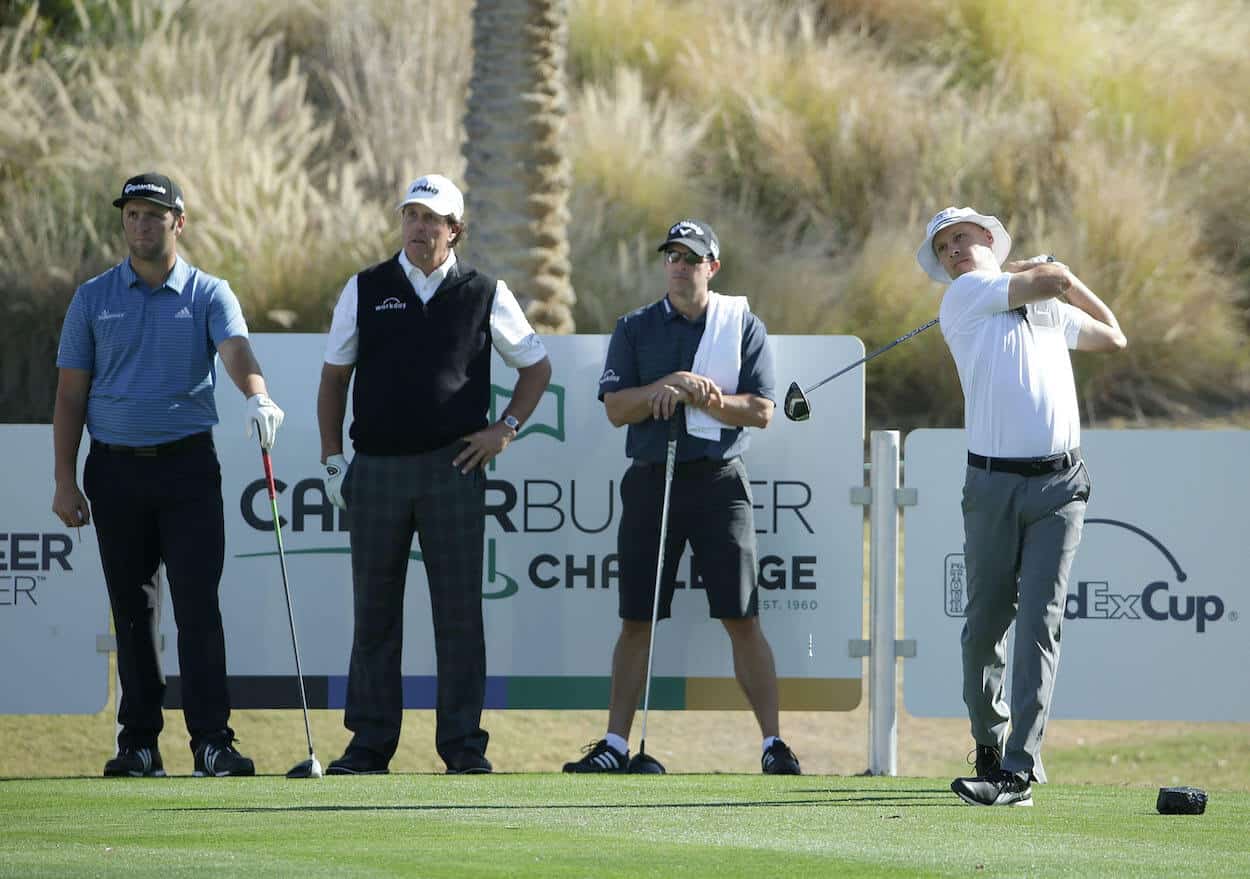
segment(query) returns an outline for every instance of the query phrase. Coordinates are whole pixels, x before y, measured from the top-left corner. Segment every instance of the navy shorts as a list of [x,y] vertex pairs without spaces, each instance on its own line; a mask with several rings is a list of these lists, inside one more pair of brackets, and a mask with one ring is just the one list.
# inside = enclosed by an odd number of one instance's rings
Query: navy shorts
[[[704,589],[712,618],[731,619],[757,616],[757,544],[753,519],[752,496],[746,469],[740,458],[725,460],[701,460],[677,464],[672,485],[658,619],[670,617],[678,564],[688,542],[692,551],[693,582],[685,586]],[[623,620],[650,621],[655,591],[665,472],[663,464],[634,462],[626,472],[621,481],[622,513],[617,537],[620,571],[619,614]]]

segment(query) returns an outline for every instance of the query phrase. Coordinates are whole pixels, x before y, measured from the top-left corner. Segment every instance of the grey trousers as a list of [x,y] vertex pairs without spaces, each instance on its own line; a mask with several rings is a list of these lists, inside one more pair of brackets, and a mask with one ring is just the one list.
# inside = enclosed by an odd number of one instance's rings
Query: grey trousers
[[[1047,781],[1040,754],[1060,655],[1060,641],[1069,572],[1081,535],[1091,481],[1083,462],[1063,472],[1029,477],[968,467],[963,496],[968,602],[962,637],[963,695],[969,714],[972,735],[977,744],[1000,748],[1004,770],[1031,773],[1038,782]],[[1013,620],[1016,626],[1011,675],[1010,709],[1004,696],[1007,634]]]
[[398,746],[403,710],[402,657],[404,592],[413,534],[418,534],[429,586],[437,667],[436,744],[439,755],[447,762],[466,751],[485,754],[489,735],[479,726],[485,697],[486,661],[482,606],[485,477],[480,468],[465,476],[450,463],[462,446],[461,442],[429,453],[403,456],[355,455],[345,480],[344,493],[348,506],[354,600],[354,628],[344,721],[354,734],[349,747],[367,749],[388,762]]

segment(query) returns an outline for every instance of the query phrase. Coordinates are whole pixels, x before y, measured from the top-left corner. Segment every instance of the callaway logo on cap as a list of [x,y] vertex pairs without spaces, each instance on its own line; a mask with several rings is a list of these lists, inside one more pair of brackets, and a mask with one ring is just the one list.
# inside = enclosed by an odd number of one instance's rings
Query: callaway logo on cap
[[180,187],[164,174],[148,172],[129,178],[123,186],[121,196],[113,201],[113,206],[121,208],[127,201],[134,199],[145,200],[180,213],[184,211],[184,200]]
[[698,255],[706,257],[710,255],[713,260],[719,259],[720,251],[719,242],[711,227],[701,221],[690,219],[682,219],[670,227],[665,240],[656,250],[664,251],[674,244],[682,244]]

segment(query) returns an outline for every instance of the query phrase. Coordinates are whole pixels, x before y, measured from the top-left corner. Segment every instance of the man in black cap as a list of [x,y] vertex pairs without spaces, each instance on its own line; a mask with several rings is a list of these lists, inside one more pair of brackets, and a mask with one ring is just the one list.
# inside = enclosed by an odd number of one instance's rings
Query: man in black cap
[[[104,767],[104,776],[164,776],[157,740],[163,726],[162,705],[165,687],[156,640],[159,565],[164,563],[177,625],[183,707],[197,776],[253,775],[253,762],[234,749],[218,588],[224,562],[224,522],[220,470],[210,430],[218,421],[215,405],[216,355],[247,400],[246,427],[267,448],[272,447],[284,413],[267,397],[265,380],[250,347],[240,306],[228,283],[198,270],[177,255],[177,240],[185,228],[184,198],[178,185],[163,174],[145,173],[128,179],[113,204],[120,209],[129,258],[78,288],[66,314],[57,361],[59,375],[54,415],[55,485],[53,510],[66,526],[77,527],[95,520],[101,559],[114,620],[120,684],[118,752]],[[92,437],[83,475],[84,496],[77,479],[77,457],[84,424]]]
[[[764,323],[750,312],[745,297],[721,295],[708,287],[720,267],[720,245],[714,232],[705,222],[687,219],[673,225],[660,247],[667,278],[667,296],[620,318],[611,339],[598,394],[614,427],[628,425],[626,453],[633,461],[621,480],[622,514],[618,535],[621,631],[613,654],[608,726],[605,737],[589,745],[582,759],[564,765],[564,772],[663,772],[655,758],[629,760],[628,741],[635,711],[645,687],[656,589],[660,589],[657,619],[670,617],[677,567],[688,541],[694,554],[693,571],[705,590],[711,616],[720,620],[731,640],[736,677],[753,710],[763,736],[761,766],[767,774],[800,774],[800,763],[779,735],[779,698],[773,654],[758,620],[756,539],[749,478],[740,456],[749,442],[748,428],[766,428],[774,411],[773,363]],[[665,489],[665,466],[671,419],[683,417],[679,424],[661,583],[657,587],[660,529]]]

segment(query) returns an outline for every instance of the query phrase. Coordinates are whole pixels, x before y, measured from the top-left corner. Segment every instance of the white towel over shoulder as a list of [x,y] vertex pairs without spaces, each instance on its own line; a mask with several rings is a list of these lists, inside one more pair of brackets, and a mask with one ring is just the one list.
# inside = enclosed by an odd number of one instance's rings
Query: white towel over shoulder
[[[725,295],[709,290],[709,301],[706,313],[706,326],[693,360],[692,372],[711,379],[725,395],[736,394],[741,366],[741,350],[745,318],[750,306],[746,297]],[[702,410],[686,409],[686,430],[692,436],[711,441],[719,441],[724,423]]]

